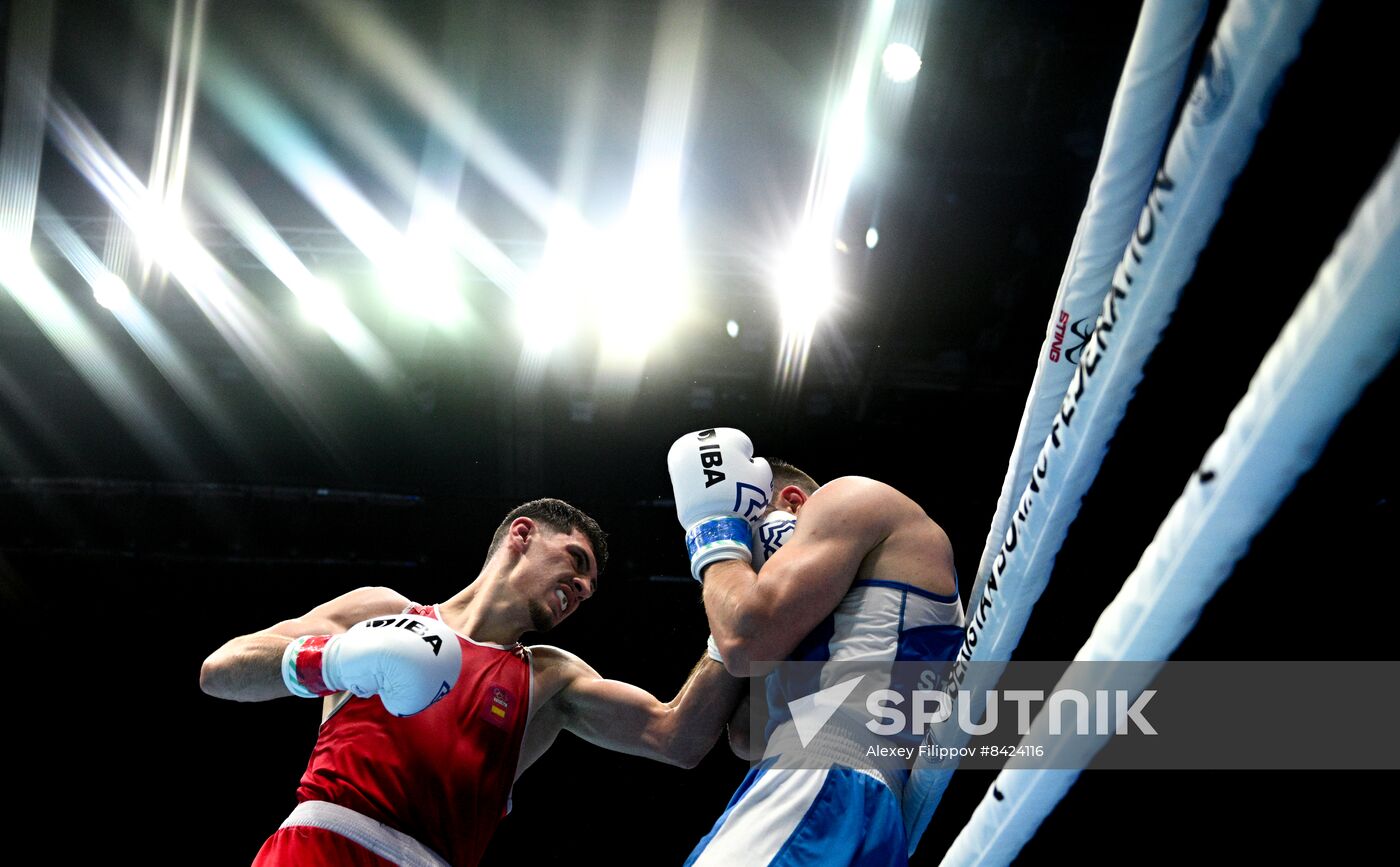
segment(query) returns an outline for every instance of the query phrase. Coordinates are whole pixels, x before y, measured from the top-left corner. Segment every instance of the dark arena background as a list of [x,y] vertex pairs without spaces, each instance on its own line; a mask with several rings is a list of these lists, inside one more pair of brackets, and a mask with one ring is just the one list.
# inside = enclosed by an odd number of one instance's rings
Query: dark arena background
[[[891,482],[914,498],[951,536],[966,600],[1139,12],[1138,3],[895,1],[884,41],[910,44],[923,66],[901,83],[877,65],[857,109],[843,101],[869,3],[801,0],[659,4],[642,0],[392,3],[11,0],[2,16],[6,77],[0,169],[7,274],[27,246],[48,284],[0,291],[0,601],[6,613],[6,827],[57,863],[246,864],[288,812],[317,729],[316,702],[237,704],[200,693],[199,663],[218,646],[360,585],[387,584],[424,603],[447,598],[477,574],[496,522],[521,500],[556,495],[589,510],[607,530],[613,559],[585,610],[545,637],[613,676],[669,699],[705,647],[706,619],[687,565],[664,459],[684,432],[724,424],[824,480],[855,473]],[[1137,561],[1397,142],[1395,41],[1370,4],[1324,0],[1063,548],[1015,658],[1070,660]],[[1368,388],[1174,655],[1184,660],[1356,660],[1396,658],[1397,374],[1393,362]],[[1020,863],[1355,858],[1389,841],[1395,772],[1089,771],[1022,852]],[[720,813],[747,766],[719,747],[691,771],[606,752],[567,734],[519,782],[486,864],[679,864]],[[960,772],[911,863],[935,865],[993,779],[991,771]],[[1320,685],[1303,685],[1276,713],[1307,744],[1307,718],[1330,700]],[[1202,47],[1225,5],[1211,4]]]

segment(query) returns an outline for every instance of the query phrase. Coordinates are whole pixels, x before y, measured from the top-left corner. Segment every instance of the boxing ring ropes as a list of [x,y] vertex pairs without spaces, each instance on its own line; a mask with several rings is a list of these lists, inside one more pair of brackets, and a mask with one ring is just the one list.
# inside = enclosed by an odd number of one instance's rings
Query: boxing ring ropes
[[[1231,0],[1218,25],[1206,62],[1174,132],[1169,126],[1206,13],[1206,0],[1148,0],[1142,11],[1110,115],[1105,142],[1057,295],[1009,466],[969,600],[966,639],[944,690],[970,705],[975,720],[1050,577],[1054,560],[1154,348],[1220,213],[1231,184],[1244,167],[1283,72],[1295,56],[1320,1]],[[1395,150],[1251,380],[1250,386],[1127,579],[1074,660],[1163,662],[1193,627],[1202,609],[1305,470],[1315,461],[1338,422],[1400,346],[1400,154]],[[943,865],[1010,863],[1078,777],[1078,771],[1007,766],[998,776],[943,858]],[[954,771],[923,757],[911,773],[903,802],[912,855]],[[1067,324],[1095,315],[1096,327],[1076,365],[1056,351]],[[927,744],[960,745],[968,740],[955,724],[961,709],[929,730]],[[1088,753],[1044,762],[1052,768],[1082,767],[1106,741],[1104,737]],[[1101,683],[1070,673],[1055,687],[1091,690]],[[1035,719],[1024,743],[1046,734],[1046,713]],[[1139,666],[1146,673],[1134,687],[1140,693],[1157,666]]]

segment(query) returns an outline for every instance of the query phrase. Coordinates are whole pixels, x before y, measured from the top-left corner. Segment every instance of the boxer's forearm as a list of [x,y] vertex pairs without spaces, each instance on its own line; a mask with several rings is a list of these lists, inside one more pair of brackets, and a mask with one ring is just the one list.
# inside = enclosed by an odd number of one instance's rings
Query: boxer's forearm
[[551,648],[560,658],[568,684],[551,699],[559,704],[561,726],[600,747],[692,768],[714,746],[744,687],[744,682],[726,675],[723,666],[706,655],[692,670],[676,696],[669,703],[632,684],[604,678],[573,655]]
[[736,560],[717,563],[706,569],[703,596],[707,616],[712,634],[730,673],[741,677],[749,675],[748,668],[753,657],[750,652],[754,638],[762,634],[767,621],[765,600],[756,575],[749,564]]
[[[844,514],[807,513],[819,503],[815,496],[804,513],[805,527],[799,527],[794,538],[763,564],[761,577],[744,561],[732,560],[710,564],[704,573],[704,602],[712,633],[730,673],[739,676],[758,675],[774,661],[786,659],[808,633],[836,609],[850,588],[865,556],[885,528],[867,518],[857,519]],[[827,501],[840,505],[841,500]]]
[[207,658],[201,668],[200,684],[203,691],[216,697],[240,701],[263,701],[292,695],[283,676],[283,655],[291,641],[301,636],[337,634],[370,617],[403,612],[410,603],[406,597],[387,587],[363,587],[348,592],[316,607],[300,617],[282,621],[267,629],[231,639]]
[[233,639],[209,656],[203,663],[200,673],[200,687],[205,693],[218,698],[239,701],[264,701],[290,695],[281,674],[282,655],[291,639],[279,635],[259,634]]
[[672,731],[667,741],[670,757],[678,764],[689,767],[698,762],[713,746],[734,712],[747,686],[747,680],[730,676],[722,665],[706,655],[701,658],[676,696],[668,705],[670,709],[669,721]]

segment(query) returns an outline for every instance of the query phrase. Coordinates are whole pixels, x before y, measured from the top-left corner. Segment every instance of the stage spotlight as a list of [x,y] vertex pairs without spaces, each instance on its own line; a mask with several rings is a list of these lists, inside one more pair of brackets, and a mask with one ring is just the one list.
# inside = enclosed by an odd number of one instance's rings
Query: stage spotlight
[[381,282],[391,302],[402,311],[439,326],[450,327],[462,323],[467,311],[459,290],[461,271],[457,259],[450,246],[439,239],[411,232],[389,268],[381,268]]
[[528,355],[545,357],[574,338],[577,324],[577,311],[570,292],[562,284],[536,281],[521,292],[515,308],[515,325]]
[[118,310],[126,306],[129,302],[131,297],[129,288],[123,280],[113,273],[104,271],[93,280],[92,289],[95,300],[103,307],[110,310]]
[[784,330],[793,333],[810,333],[817,323],[834,305],[837,292],[835,269],[829,253],[819,245],[797,245],[782,260],[774,284]]
[[916,50],[907,44],[899,43],[891,43],[884,51],[882,57],[882,63],[885,74],[893,81],[897,83],[907,82],[915,77],[921,68],[922,62],[920,57]]
[[313,278],[304,282],[296,295],[298,307],[303,318],[309,323],[329,333],[335,333],[337,325],[347,313],[341,293],[337,287],[320,278]]
[[632,220],[610,232],[606,244],[608,266],[594,285],[593,307],[598,313],[598,323],[605,357],[626,361],[630,364],[640,363],[651,349],[666,337],[688,311],[689,268],[675,227],[645,225],[641,220]]

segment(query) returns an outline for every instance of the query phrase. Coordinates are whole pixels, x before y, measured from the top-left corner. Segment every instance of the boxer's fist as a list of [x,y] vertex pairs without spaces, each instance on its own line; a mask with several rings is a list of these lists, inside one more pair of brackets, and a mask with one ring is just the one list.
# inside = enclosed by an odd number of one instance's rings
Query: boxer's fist
[[753,457],[753,445],[745,434],[733,428],[715,428],[688,434],[675,441],[668,454],[668,463],[679,520],[686,533],[686,540],[694,578],[702,580],[704,567],[724,558],[750,560],[751,525],[759,520],[771,497],[772,472],[766,460]]
[[751,543],[752,565],[756,572],[760,570],[767,559],[771,558],[792,536],[795,531],[796,517],[788,512],[774,509],[755,527]]
[[393,615],[368,619],[337,635],[303,636],[291,642],[283,656],[283,680],[293,694],[307,696],[325,695],[345,689],[362,698],[379,695],[387,712],[399,717],[419,713],[442,697],[455,685],[461,666],[461,647],[455,633],[438,620],[418,615]]

